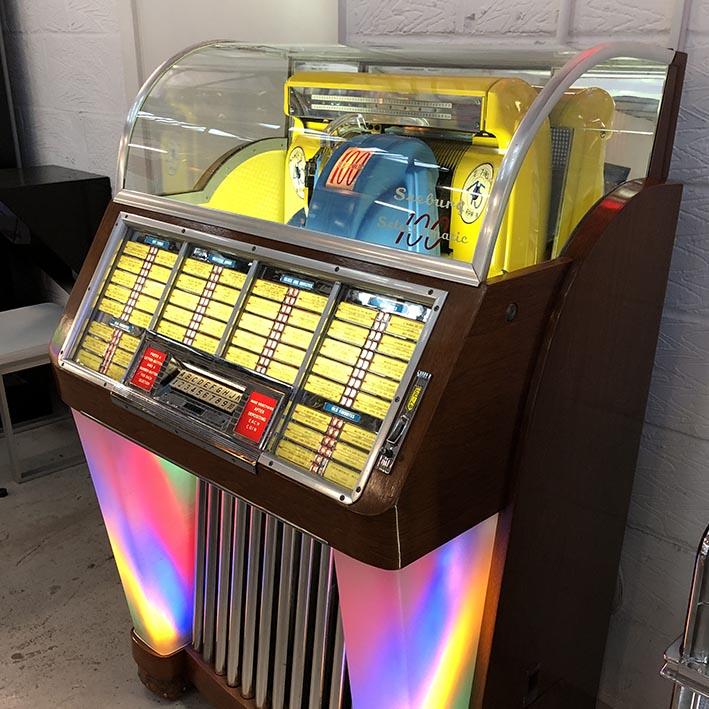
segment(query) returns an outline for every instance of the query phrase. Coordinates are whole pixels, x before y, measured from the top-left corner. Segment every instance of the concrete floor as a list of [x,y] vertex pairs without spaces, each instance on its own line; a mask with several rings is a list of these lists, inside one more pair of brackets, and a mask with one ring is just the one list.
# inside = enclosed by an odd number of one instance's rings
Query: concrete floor
[[[2,483],[8,488],[9,496],[0,500],[0,705],[1,709],[65,707],[139,708],[166,705],[196,709],[209,706],[195,692],[174,703],[163,702],[146,691],[138,679],[130,651],[129,634],[131,623],[87,468],[80,465],[21,485]],[[6,461],[0,458],[0,480],[7,474]]]

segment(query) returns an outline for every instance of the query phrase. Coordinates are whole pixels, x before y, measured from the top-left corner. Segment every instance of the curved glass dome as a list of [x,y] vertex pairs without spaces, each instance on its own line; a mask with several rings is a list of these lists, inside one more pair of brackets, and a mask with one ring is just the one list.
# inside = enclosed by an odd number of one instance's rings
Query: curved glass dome
[[606,45],[580,53],[498,54],[486,52],[484,56],[417,53],[416,57],[391,48],[357,50],[346,47],[283,48],[215,42],[186,51],[160,68],[142,90],[129,117],[119,160],[118,188],[198,207],[284,225],[290,240],[298,240],[297,229],[351,240],[363,245],[430,257],[431,266],[453,260],[472,265],[478,281],[558,256],[580,219],[597,200],[624,181],[647,176],[671,51],[638,44]]

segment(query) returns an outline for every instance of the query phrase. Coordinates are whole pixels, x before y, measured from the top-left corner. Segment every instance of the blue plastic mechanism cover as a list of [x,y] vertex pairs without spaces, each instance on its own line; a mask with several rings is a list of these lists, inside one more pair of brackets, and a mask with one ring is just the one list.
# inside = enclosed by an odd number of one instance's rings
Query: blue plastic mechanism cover
[[395,248],[439,256],[439,217],[436,199],[436,186],[439,174],[436,158],[430,148],[418,138],[398,135],[362,134],[345,141],[334,150],[317,176],[306,217],[301,211],[290,222],[313,230]]

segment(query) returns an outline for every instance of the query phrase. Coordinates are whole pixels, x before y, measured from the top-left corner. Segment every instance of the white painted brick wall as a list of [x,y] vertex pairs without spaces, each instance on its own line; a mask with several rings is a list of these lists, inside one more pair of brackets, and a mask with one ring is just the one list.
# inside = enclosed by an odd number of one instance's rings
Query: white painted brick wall
[[18,116],[18,130],[23,161],[26,165],[58,164],[114,177],[118,143],[128,105],[124,90],[123,65],[116,0],[7,0],[5,4],[7,56]]
[[[611,622],[600,698],[614,709],[667,709],[672,687],[658,675],[664,650],[682,630],[696,545],[709,519],[709,235],[706,227],[709,210],[709,1],[694,0],[689,26],[688,44],[689,62],[671,174],[686,185],[646,419],[622,557],[623,599]],[[396,39],[410,45],[437,43],[545,44],[555,42],[559,4],[545,0],[454,0],[449,2],[349,0],[346,5],[346,25],[350,42],[370,44]],[[586,47],[609,38],[643,40],[668,46],[674,6],[670,0],[576,0],[570,21],[570,39]]]

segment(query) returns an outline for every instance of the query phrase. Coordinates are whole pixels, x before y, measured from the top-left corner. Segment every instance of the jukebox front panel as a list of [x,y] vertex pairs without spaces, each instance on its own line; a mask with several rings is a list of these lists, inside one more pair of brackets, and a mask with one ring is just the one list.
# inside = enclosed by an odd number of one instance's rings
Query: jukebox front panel
[[119,218],[64,346],[59,363],[111,390],[115,402],[255,472],[258,462],[347,504],[359,498],[373,470],[389,475],[431,375],[416,367],[446,296],[443,291],[388,280],[294,256],[255,247],[158,222],[124,215]]

